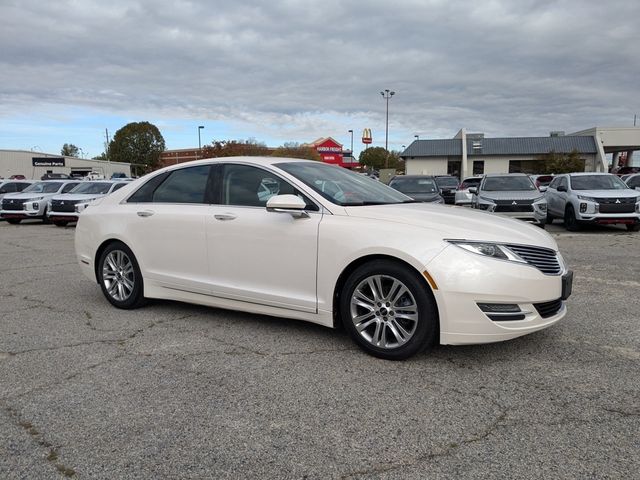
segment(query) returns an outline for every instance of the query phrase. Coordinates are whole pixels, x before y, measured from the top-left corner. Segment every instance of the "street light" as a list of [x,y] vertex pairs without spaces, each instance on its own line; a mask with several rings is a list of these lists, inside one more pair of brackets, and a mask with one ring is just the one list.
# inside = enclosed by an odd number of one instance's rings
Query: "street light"
[[198,138],[199,146],[197,158],[198,156],[198,159],[201,154],[201,136],[200,134],[201,130],[205,128],[204,126],[198,126]]
[[386,90],[379,92],[386,101],[386,119],[385,142],[385,150],[387,151],[387,155],[385,159],[385,168],[388,168],[388,123],[389,103],[389,99],[396,93],[393,91],[388,90],[390,89],[384,89]]
[[353,130],[351,129],[347,132],[351,134],[351,155],[353,158]]

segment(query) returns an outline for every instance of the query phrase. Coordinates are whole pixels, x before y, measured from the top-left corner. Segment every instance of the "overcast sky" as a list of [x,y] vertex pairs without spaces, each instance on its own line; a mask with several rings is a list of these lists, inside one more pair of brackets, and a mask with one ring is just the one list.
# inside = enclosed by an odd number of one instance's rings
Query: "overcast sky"
[[204,125],[203,144],[215,139],[256,139],[274,147],[288,141],[303,142],[330,135],[349,148],[349,129],[354,129],[356,154],[361,148],[360,138],[363,127],[372,128],[375,145],[385,146],[385,102],[379,92],[386,88],[396,91],[389,104],[389,148],[398,149],[414,140],[415,133],[422,138],[451,138],[461,127],[495,136],[547,135],[552,130],[575,131],[594,126],[632,126],[634,114],[640,114],[640,1],[591,1],[512,0],[460,1],[447,0],[347,1],[265,1],[219,0],[209,2],[176,0],[44,1],[0,0],[0,148],[35,150],[58,153],[63,142],[74,143],[91,156],[102,153],[105,127],[112,133],[130,121],[149,121],[160,127],[169,149],[197,146],[197,125]]

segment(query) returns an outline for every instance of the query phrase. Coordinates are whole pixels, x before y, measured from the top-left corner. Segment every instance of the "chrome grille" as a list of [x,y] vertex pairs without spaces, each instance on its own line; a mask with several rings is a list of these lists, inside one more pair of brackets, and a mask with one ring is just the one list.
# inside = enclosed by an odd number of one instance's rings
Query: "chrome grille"
[[527,246],[521,245],[510,245],[505,245],[529,264],[536,267],[545,274],[550,275],[557,275],[561,273],[562,269],[557,255],[554,250],[540,247]]

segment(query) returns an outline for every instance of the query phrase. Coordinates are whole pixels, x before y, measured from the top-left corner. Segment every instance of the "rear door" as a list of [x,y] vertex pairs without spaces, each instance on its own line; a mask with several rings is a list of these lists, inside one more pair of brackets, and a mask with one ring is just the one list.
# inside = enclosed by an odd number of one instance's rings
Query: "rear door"
[[209,207],[205,198],[211,168],[208,164],[178,169],[155,177],[146,183],[128,199],[124,209],[126,217],[125,221],[129,225],[127,233],[132,248],[146,276],[166,288],[209,294],[207,250],[205,231],[205,220]]

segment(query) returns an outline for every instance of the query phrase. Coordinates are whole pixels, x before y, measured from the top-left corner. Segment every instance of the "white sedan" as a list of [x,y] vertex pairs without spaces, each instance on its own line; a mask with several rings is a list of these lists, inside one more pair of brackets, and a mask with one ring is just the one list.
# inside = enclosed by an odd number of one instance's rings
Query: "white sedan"
[[161,298],[314,322],[331,328],[343,325],[358,345],[370,354],[389,359],[403,359],[438,343],[456,345],[493,342],[510,339],[548,327],[564,317],[572,279],[553,238],[543,231],[521,222],[474,211],[420,203],[382,184],[343,168],[317,162],[277,158],[237,157],[184,163],[156,171],[97,201],[80,215],[75,238],[78,263],[86,276],[99,284],[108,301],[118,308],[136,308],[149,298]]

